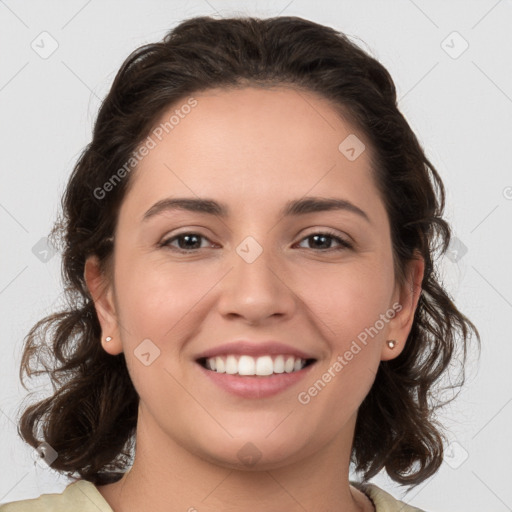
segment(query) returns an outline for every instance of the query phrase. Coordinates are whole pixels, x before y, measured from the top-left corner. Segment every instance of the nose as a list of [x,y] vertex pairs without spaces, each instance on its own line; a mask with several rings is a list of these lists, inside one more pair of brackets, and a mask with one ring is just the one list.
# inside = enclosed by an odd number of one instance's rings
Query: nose
[[285,271],[285,262],[279,260],[279,255],[271,254],[270,250],[264,249],[254,261],[243,257],[238,252],[234,252],[232,259],[232,267],[220,284],[220,295],[218,301],[218,309],[221,315],[232,318],[239,318],[250,324],[260,324],[273,319],[278,319],[282,321],[292,316],[298,303],[298,298],[293,289],[293,279],[289,272]]

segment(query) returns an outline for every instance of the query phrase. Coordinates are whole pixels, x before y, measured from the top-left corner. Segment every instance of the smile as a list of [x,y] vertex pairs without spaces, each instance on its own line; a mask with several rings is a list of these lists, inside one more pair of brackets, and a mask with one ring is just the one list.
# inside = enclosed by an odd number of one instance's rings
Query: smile
[[276,374],[291,373],[299,371],[315,361],[314,359],[304,359],[291,355],[264,355],[257,357],[253,357],[249,355],[240,355],[230,354],[207,358],[203,358],[198,361],[204,368],[219,373],[224,373],[232,375],[247,376],[270,376]]
[[303,359],[288,355],[264,355],[257,357],[245,355],[225,355],[208,358],[202,358],[196,361],[196,366],[204,376],[221,389],[231,394],[247,399],[261,399],[271,397],[284,391],[304,379],[311,369],[315,367],[316,359]]

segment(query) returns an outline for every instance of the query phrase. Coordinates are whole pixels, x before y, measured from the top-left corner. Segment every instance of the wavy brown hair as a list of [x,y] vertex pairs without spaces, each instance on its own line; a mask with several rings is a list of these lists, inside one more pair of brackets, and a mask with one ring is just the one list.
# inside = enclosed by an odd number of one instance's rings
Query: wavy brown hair
[[35,448],[46,442],[59,454],[50,467],[69,476],[101,484],[117,478],[130,464],[136,426],[139,397],[131,381],[123,354],[111,356],[102,349],[100,325],[84,277],[85,258],[95,254],[108,272],[119,208],[131,180],[129,173],[106,192],[104,186],[132,156],[166,109],[196,92],[217,88],[292,86],[298,90],[311,91],[330,101],[339,114],[366,137],[372,148],[372,172],[389,216],[396,278],[403,283],[406,263],[420,254],[425,262],[425,271],[413,325],[402,353],[396,359],[381,362],[373,386],[359,408],[351,459],[366,481],[384,468],[393,480],[413,487],[435,473],[442,462],[444,434],[435,417],[436,409],[448,402],[441,399],[440,379],[455,361],[461,363],[457,381],[448,388],[458,390],[465,380],[464,366],[472,331],[480,344],[477,328],[457,309],[441,282],[435,266],[435,255],[446,253],[452,231],[442,216],[446,195],[440,178],[398,107],[395,86],[386,68],[339,31],[296,17],[214,19],[210,17],[195,17],[181,23],[166,35],[163,41],[138,48],[125,60],[99,110],[91,142],[84,150],[74,168],[62,201],[62,213],[51,232],[51,241],[62,250],[62,270],[67,301],[64,309],[39,321],[26,336],[19,377],[25,387],[24,375],[49,374],[54,390],[53,395],[24,408],[18,429],[23,439]]

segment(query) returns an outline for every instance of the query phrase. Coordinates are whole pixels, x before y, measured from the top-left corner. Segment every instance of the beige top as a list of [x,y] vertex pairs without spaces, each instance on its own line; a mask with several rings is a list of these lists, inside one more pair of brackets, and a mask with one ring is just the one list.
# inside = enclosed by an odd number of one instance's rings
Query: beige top
[[[84,480],[79,480],[68,485],[62,493],[44,494],[37,498],[8,503],[0,505],[0,512],[114,512],[95,486],[91,482]],[[350,482],[353,486],[362,491],[373,501],[377,512],[424,512],[417,508],[406,505],[402,502],[397,500],[391,495],[373,484],[362,484],[354,482]]]

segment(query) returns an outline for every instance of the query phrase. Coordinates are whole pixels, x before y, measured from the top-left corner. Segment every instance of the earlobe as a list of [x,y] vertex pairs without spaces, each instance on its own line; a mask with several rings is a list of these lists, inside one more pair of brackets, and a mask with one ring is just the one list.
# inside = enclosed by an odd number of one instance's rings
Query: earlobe
[[[107,277],[102,273],[97,256],[92,256],[86,259],[84,270],[84,279],[94,304],[95,308],[102,331],[102,337],[101,342],[105,350],[110,354],[115,355],[122,352],[122,346],[120,340],[118,326],[117,317],[111,284],[107,281]],[[108,342],[106,338],[111,338]]]
[[421,286],[423,280],[425,263],[423,257],[417,252],[417,257],[409,261],[407,271],[405,282],[398,289],[398,301],[401,307],[396,313],[394,318],[390,321],[389,328],[387,335],[387,342],[383,344],[381,356],[381,360],[389,360],[398,356],[403,351],[408,336],[412,328],[416,310],[422,290]]

